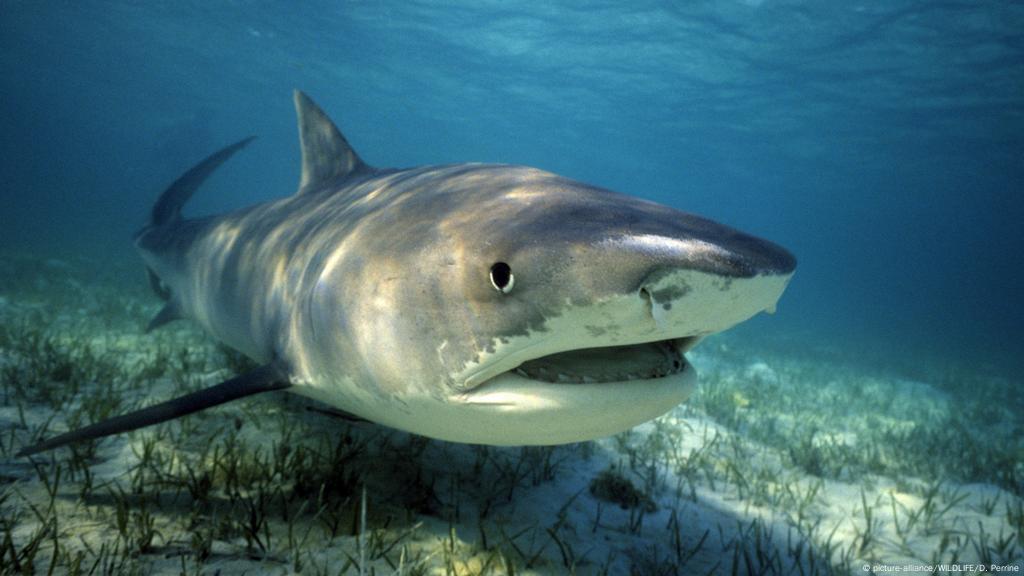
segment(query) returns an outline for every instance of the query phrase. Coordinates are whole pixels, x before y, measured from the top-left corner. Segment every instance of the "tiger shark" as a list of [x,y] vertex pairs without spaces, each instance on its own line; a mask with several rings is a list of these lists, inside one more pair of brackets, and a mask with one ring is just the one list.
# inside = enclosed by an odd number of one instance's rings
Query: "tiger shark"
[[324,112],[305,93],[294,92],[302,155],[301,181],[294,195],[213,217],[183,218],[181,209],[209,175],[253,139],[248,138],[214,153],[180,177],[157,200],[148,223],[134,238],[156,292],[166,302],[148,329],[182,318],[190,318],[218,340],[257,361],[261,367],[212,387],[50,438],[20,451],[25,455],[150,425],[257,393],[286,389],[371,422],[442,440],[491,445],[552,445],[609,436],[661,415],[688,398],[696,383],[696,372],[683,354],[705,337],[774,308],[796,269],[795,257],[777,245],[698,216],[524,166],[471,163],[384,170],[366,164]]

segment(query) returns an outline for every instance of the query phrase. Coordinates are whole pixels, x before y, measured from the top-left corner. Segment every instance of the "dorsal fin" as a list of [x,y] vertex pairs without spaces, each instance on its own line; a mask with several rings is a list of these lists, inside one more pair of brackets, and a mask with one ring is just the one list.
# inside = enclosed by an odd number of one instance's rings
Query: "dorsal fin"
[[302,171],[299,189],[299,193],[319,188],[322,184],[357,173],[367,168],[332,121],[315,102],[300,90],[295,90],[294,98],[298,122],[302,159]]
[[193,167],[174,182],[162,193],[153,207],[151,215],[151,225],[158,226],[180,219],[181,209],[199,187],[220,165],[253,140],[256,136],[251,136],[226,147],[212,154]]

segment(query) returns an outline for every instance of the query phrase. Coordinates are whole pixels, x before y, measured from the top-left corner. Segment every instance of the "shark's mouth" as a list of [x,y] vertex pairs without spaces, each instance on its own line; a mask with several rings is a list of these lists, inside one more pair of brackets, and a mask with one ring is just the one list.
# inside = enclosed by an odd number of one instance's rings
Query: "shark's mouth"
[[644,343],[570,350],[529,360],[510,371],[522,377],[545,382],[564,384],[585,384],[657,379],[681,373],[687,367],[684,352],[696,344],[697,337],[688,337]]
[[696,385],[696,371],[683,354],[700,340],[699,335],[644,343],[625,343],[614,346],[590,347],[559,351],[537,357],[536,349],[551,342],[541,342],[532,349],[521,350],[519,358],[505,357],[505,371],[501,366],[489,365],[491,376],[453,397],[453,402],[464,409],[459,422],[433,419],[452,439],[464,438],[468,419],[473,418],[474,434],[470,441],[501,445],[547,445],[579,441],[611,435],[666,413],[689,396]]

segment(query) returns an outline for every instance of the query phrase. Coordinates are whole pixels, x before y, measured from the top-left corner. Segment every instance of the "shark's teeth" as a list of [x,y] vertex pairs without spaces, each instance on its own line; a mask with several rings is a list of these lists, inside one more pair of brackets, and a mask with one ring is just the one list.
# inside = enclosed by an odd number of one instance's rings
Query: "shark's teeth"
[[686,366],[679,340],[671,340],[650,343],[601,348],[585,349],[563,352],[527,361],[512,371],[522,377],[554,383],[566,383],[585,384],[654,379],[681,372]]

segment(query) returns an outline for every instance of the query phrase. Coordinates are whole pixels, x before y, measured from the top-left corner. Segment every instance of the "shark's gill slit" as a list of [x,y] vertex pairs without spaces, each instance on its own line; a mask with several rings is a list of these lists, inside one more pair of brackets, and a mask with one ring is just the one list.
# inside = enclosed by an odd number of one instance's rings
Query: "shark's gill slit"
[[656,379],[679,373],[685,369],[686,361],[683,353],[695,344],[696,336],[636,344],[570,350],[526,361],[514,370],[517,375],[531,379],[555,383],[598,383]]

